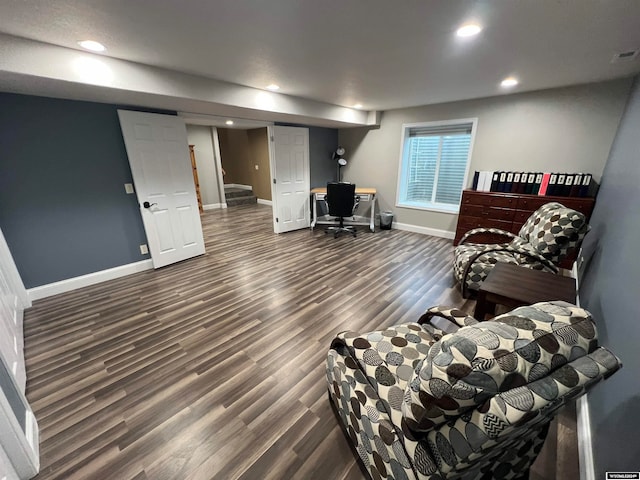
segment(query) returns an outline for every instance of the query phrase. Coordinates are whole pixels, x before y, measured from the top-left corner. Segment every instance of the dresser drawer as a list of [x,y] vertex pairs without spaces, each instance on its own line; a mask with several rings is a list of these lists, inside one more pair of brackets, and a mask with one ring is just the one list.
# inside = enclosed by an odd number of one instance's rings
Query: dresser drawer
[[460,217],[458,223],[458,230],[465,232],[472,229],[477,228],[496,228],[508,231],[510,231],[512,226],[512,221],[505,221],[488,218],[466,217]]
[[489,194],[482,192],[474,192],[464,191],[461,205],[469,204],[470,205],[477,205],[493,207],[515,208],[518,197],[504,194],[494,194],[496,193]]
[[463,216],[482,218],[487,218],[505,221],[512,221],[514,216],[514,210],[505,208],[488,207],[484,206],[476,205],[463,204],[459,213]]

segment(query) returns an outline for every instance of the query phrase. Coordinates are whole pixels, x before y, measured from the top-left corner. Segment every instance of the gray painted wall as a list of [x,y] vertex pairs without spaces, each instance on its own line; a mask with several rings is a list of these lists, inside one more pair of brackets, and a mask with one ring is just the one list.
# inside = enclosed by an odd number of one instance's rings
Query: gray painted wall
[[222,196],[220,191],[214,154],[212,131],[212,127],[199,125],[186,125],[187,131],[188,141],[190,145],[194,145],[194,149],[198,174],[200,188],[203,205],[210,205],[223,203]]
[[593,390],[588,399],[590,409],[594,456],[596,467],[596,479],[605,478],[605,471],[638,471],[640,467],[640,443],[636,441],[640,427],[640,305],[638,298],[640,283],[640,253],[638,249],[640,228],[640,76],[636,81],[605,168],[595,208],[590,223],[592,227],[583,244],[585,262],[580,284],[580,303],[592,313],[598,326],[600,341],[621,359],[624,365],[623,369]]
[[146,259],[150,255],[140,255],[139,245],[147,242],[135,194],[126,195],[124,183],[132,183],[132,177],[117,115],[117,106],[112,105],[0,93],[0,224],[26,288],[30,288]]
[[395,207],[402,124],[407,123],[472,118],[479,118],[467,185],[471,184],[474,170],[566,171],[593,173],[598,180],[601,175],[629,92],[631,78],[609,82],[442,104],[385,111],[379,129],[340,129],[339,141],[347,149],[349,162],[345,170],[345,179],[359,185],[377,188],[380,211],[390,209],[395,212],[397,222],[451,232],[455,231],[458,215]]
[[335,162],[332,158],[332,153],[338,146],[338,129],[315,127],[309,127],[310,170],[310,182],[311,188],[318,187],[324,187],[328,182],[336,180],[337,171]]

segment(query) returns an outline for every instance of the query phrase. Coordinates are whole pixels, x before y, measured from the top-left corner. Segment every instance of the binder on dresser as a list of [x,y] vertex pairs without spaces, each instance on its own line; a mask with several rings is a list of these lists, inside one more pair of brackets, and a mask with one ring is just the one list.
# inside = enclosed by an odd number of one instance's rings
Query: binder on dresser
[[513,185],[513,182],[514,172],[508,172],[506,178],[505,186],[503,191],[506,192],[511,192],[511,189]]
[[542,172],[539,172],[535,174],[535,178],[532,191],[531,190],[531,194],[536,195],[538,195],[540,188],[542,182],[543,174]]
[[570,196],[570,194],[573,184],[574,175],[572,174],[567,174],[565,178],[565,182],[562,193],[562,196]]
[[492,179],[490,189],[491,192],[496,192],[498,187],[498,183],[500,174],[500,172],[495,171],[497,172],[493,172],[492,177]]
[[521,182],[520,180],[521,176],[521,172],[515,172],[513,176],[513,181],[512,186],[510,190],[510,192],[514,193],[518,193],[517,192]]
[[486,172],[484,171],[480,171],[479,173],[479,177],[477,189],[479,191],[484,191],[484,185],[486,174]]
[[521,172],[520,182],[517,188],[517,193],[519,193],[524,194],[526,189],[526,183],[528,175],[527,172]]
[[480,175],[479,186],[480,190],[485,192],[489,192],[490,190],[493,172],[489,171],[481,171]]
[[547,190],[551,174],[547,172],[546,172],[542,174],[542,181],[539,189],[538,194],[543,196],[547,194]]
[[533,190],[533,187],[535,179],[535,173],[528,173],[527,176],[526,184],[525,189],[525,194],[532,194]]
[[583,177],[582,188],[581,186],[580,195],[582,197],[595,197],[597,192],[598,186],[597,182],[592,178],[592,174],[585,174]]
[[479,180],[479,172],[475,170],[472,183],[472,190],[476,190],[477,192]]
[[547,196],[554,196],[557,186],[557,180],[558,174],[553,172],[550,176],[546,193]]
[[563,196],[564,189],[565,183],[566,175],[567,174],[563,173],[562,174],[558,174],[558,177],[556,185],[555,194],[553,195],[559,196]]
[[506,182],[506,178],[507,172],[505,171],[501,171],[499,177],[498,190],[496,191],[500,192],[504,192],[504,190]]
[[574,197],[575,197],[579,196],[580,190],[582,185],[583,175],[582,173],[576,173],[578,174],[574,174],[573,183],[573,184],[569,193],[569,196]]

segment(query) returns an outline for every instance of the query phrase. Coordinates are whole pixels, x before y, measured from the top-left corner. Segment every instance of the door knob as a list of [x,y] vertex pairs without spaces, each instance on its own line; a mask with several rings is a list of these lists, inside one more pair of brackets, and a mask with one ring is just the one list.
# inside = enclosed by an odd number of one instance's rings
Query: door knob
[[148,201],[144,201],[146,202],[143,202],[143,207],[147,209],[149,209],[151,206],[156,205],[158,204],[156,203],[149,203]]

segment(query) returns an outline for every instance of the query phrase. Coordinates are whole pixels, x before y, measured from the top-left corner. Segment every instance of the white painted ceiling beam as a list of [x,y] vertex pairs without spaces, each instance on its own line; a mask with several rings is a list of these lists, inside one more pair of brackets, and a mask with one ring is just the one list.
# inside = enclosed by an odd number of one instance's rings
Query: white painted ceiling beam
[[202,77],[154,67],[11,36],[0,34],[0,89],[5,91],[71,99],[159,108],[202,114],[226,116],[259,120],[339,127],[374,125],[379,116],[368,112],[243,86]]

